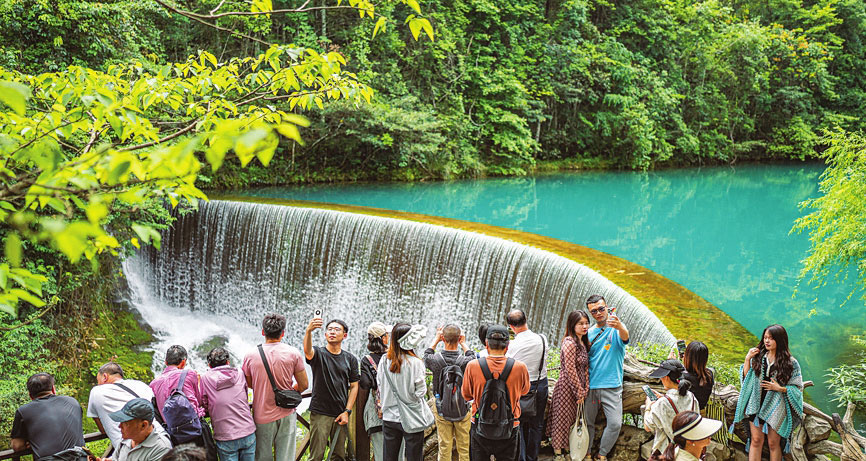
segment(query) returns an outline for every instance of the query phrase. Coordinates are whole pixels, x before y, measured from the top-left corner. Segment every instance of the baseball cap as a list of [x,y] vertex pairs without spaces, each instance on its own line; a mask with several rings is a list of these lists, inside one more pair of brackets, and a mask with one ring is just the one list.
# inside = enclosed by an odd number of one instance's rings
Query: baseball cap
[[507,328],[501,325],[490,325],[487,330],[486,339],[503,340],[509,340],[509,336]]
[[685,370],[684,366],[679,360],[673,359],[668,359],[663,362],[654,370],[649,375],[650,378],[660,378],[673,373],[675,378],[679,378]]
[[699,415],[697,419],[681,428],[673,433],[674,436],[680,436],[687,440],[691,440],[693,441],[706,439],[718,431],[722,426],[722,422],[714,419],[704,418]]
[[152,422],[154,418],[154,408],[148,400],[141,398],[136,398],[127,402],[122,409],[109,415],[111,419],[119,423],[129,421],[135,419],[140,419]]
[[368,326],[367,333],[377,338],[389,333],[392,328],[388,326],[381,322],[376,321],[372,323]]

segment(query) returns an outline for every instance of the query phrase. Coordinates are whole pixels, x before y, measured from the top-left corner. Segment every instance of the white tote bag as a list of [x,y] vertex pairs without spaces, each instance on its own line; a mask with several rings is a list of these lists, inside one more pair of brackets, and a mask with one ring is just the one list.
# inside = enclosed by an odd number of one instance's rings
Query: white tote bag
[[577,417],[574,425],[573,425],[569,434],[569,441],[570,457],[572,461],[582,461],[589,450],[590,442],[585,420],[584,415],[584,406],[581,402],[577,409]]
[[411,433],[415,433],[423,431],[432,426],[435,422],[431,409],[423,399],[408,400],[403,398],[394,384],[388,369],[388,362],[386,362],[384,373],[390,387],[390,391],[398,398],[397,406],[400,417],[400,422],[404,432]]

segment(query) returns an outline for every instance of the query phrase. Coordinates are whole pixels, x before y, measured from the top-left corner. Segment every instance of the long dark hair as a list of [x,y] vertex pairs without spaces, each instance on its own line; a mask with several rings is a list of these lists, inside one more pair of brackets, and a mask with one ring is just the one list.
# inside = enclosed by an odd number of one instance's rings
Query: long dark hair
[[399,344],[399,340],[409,332],[411,328],[411,324],[401,322],[394,325],[391,333],[390,346],[387,353],[387,356],[390,362],[389,370],[394,373],[400,373],[402,362],[406,355],[416,356],[415,351],[403,349]]
[[[700,414],[692,411],[683,411],[676,415],[672,422],[673,433],[680,429],[700,418]],[[687,441],[688,440],[680,435],[676,435],[666,449],[662,455],[662,461],[674,461],[676,457],[676,448],[684,449]]]
[[566,323],[566,328],[564,337],[572,337],[577,344],[582,344],[587,352],[588,353],[590,347],[588,339],[586,334],[579,338],[577,336],[574,332],[574,328],[581,319],[586,319],[588,324],[590,322],[589,317],[583,310],[577,310],[569,313]]
[[787,385],[793,373],[793,363],[789,348],[789,344],[787,332],[781,325],[774,324],[765,328],[762,334],[758,345],[759,353],[751,359],[750,366],[754,371],[756,376],[760,377],[763,360],[767,352],[764,342],[765,333],[769,333],[771,337],[776,343],[775,363],[777,372],[776,377],[777,382],[783,386]]
[[698,377],[700,385],[705,385],[711,382],[713,378],[711,371],[706,368],[709,354],[707,346],[702,341],[691,341],[685,349],[683,360],[684,365],[687,371],[691,374]]

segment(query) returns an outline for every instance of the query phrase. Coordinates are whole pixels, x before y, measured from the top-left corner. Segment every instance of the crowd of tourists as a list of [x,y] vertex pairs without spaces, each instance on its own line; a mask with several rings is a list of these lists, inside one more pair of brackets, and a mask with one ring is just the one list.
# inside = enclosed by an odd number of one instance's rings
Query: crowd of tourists
[[[284,343],[286,317],[268,313],[261,322],[264,341],[236,367],[227,349],[218,346],[207,354],[207,371],[191,370],[186,349],[176,344],[165,352],[165,369],[149,384],[126,378],[120,364],[108,362],[97,371],[97,385],[91,390],[86,413],[110,441],[112,461],[294,461],[297,442],[297,408],[310,384],[304,364],[312,369],[308,461],[347,460],[346,442],[351,412],[359,410],[376,461],[422,461],[426,428],[436,425],[439,461],[450,461],[455,450],[460,461],[536,461],[543,438],[548,438],[558,461],[606,460],[619,436],[623,420],[623,366],[630,332],[603,297],[594,294],[586,302],[587,309],[569,313],[560,346],[559,378],[549,396],[547,362],[550,345],[544,336],[530,330],[525,313],[517,309],[507,314],[504,324],[481,325],[478,334],[484,350],[471,350],[459,325],[449,324],[437,329],[431,344],[418,356],[429,330],[423,325],[371,323],[367,330],[367,354],[360,359],[342,347],[350,329],[343,320],[314,317],[305,329],[302,351]],[[659,380],[663,393],[644,386],[646,397],[642,418],[644,429],[653,434],[650,460],[699,460],[722,422],[704,417],[714,384],[714,372],[707,366],[709,351],[699,340],[671,349],[671,356],[649,374]],[[747,353],[742,369],[742,388],[734,422],[748,421],[750,440],[747,445],[750,461],[759,460],[766,439],[772,461],[780,460],[786,442],[802,416],[802,381],[798,363],[790,354],[785,329],[776,324],[766,328],[758,346]],[[26,382],[32,401],[17,409],[11,434],[13,450],[32,449],[36,460],[70,461],[88,457],[93,461],[105,461],[83,450],[82,409],[74,398],[56,395],[53,376],[38,372]],[[597,449],[593,448],[598,413],[604,413],[605,422]],[[354,408],[361,388],[369,395],[363,408]],[[324,345],[314,345],[313,332],[324,329]],[[427,404],[430,389],[436,405]],[[432,378],[431,390],[427,384],[428,370]]]

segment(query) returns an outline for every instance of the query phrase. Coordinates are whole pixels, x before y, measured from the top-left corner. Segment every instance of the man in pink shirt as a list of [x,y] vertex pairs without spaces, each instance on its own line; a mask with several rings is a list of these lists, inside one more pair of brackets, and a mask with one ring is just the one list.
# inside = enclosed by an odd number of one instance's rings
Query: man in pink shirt
[[[151,382],[150,386],[154,393],[154,398],[156,402],[156,409],[164,419],[162,412],[164,404],[177,386],[180,378],[187,364],[187,351],[181,345],[172,345],[166,352],[165,362],[166,367],[162,374]],[[199,376],[195,371],[190,369],[187,373],[182,389],[183,393],[195,409],[198,416],[201,420],[205,415],[199,383]],[[206,444],[204,436],[200,436],[188,442],[207,448],[213,443]],[[208,449],[209,459],[216,459],[215,449]],[[207,425],[202,419],[202,428]],[[209,429],[207,435],[210,439]]]
[[[258,348],[245,356],[242,367],[247,383],[253,390],[253,415],[256,428],[256,461],[294,461],[296,445],[296,428],[297,416],[294,409],[287,409],[276,406],[274,393],[262,361]],[[308,381],[300,351],[295,348],[281,342],[285,332],[286,318],[278,314],[269,314],[264,317],[262,324],[262,332],[266,342],[261,346],[273,374],[277,387],[281,389],[293,388],[301,393],[308,388]]]
[[220,461],[254,461],[256,440],[254,434],[256,429],[248,402],[248,389],[244,375],[240,370],[229,365],[229,353],[221,346],[210,351],[207,357],[209,370],[201,375],[201,388],[204,404],[208,411],[213,425],[213,433]]

